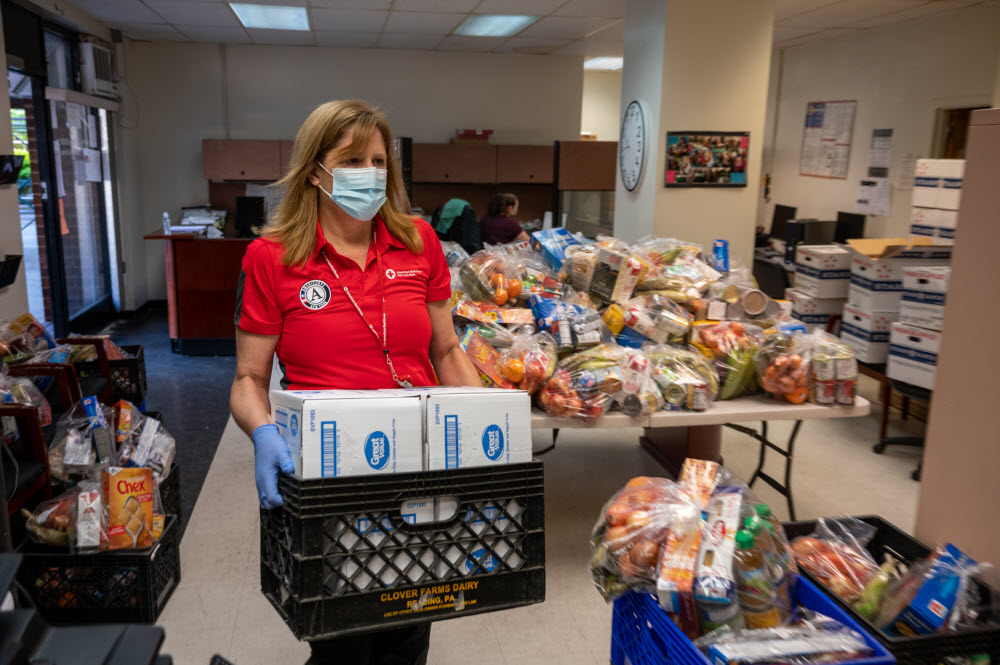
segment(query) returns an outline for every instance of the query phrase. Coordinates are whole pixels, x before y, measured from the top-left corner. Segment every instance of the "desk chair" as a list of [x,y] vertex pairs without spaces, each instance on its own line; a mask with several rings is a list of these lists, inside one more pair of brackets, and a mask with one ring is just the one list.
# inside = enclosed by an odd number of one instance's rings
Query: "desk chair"
[[[927,404],[929,409],[932,391],[896,380],[890,380],[891,389],[900,393],[904,399],[904,415],[908,407],[908,401],[913,400]],[[897,445],[923,448],[926,439],[922,436],[918,437],[903,436],[899,437],[885,437],[884,434],[878,443],[873,446],[873,451],[877,454],[882,454],[888,445]],[[916,481],[920,480],[922,465],[922,460],[910,476]]]

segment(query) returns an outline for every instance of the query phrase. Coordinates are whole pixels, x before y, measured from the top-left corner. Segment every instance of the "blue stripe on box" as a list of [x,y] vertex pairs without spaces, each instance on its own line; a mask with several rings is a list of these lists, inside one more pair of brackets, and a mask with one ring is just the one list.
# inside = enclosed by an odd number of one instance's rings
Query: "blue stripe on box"
[[916,177],[914,181],[914,186],[917,187],[937,188],[940,186],[941,178],[925,177]]
[[949,239],[955,239],[955,229],[945,228],[938,228],[938,237]]
[[902,300],[907,302],[923,304],[940,305],[945,305],[946,294],[942,293],[936,293],[920,291],[906,290],[903,293]]
[[959,178],[942,178],[942,184],[943,188],[948,189],[961,189],[962,187],[963,179]]
[[898,345],[890,344],[890,355],[900,358],[934,366],[936,366],[937,358],[937,354],[932,353]]
[[925,225],[912,224],[910,230],[911,234],[929,236],[933,236],[937,227]]
[[855,337],[871,343],[888,343],[890,334],[888,331],[882,332],[877,332],[867,331],[842,322],[842,332],[845,332]]
[[885,292],[900,291],[902,288],[902,281],[876,281],[854,274],[850,276],[851,284],[868,290]]
[[803,314],[792,310],[792,317],[805,323],[814,324],[824,324],[828,322],[830,314]]
[[812,267],[800,263],[796,263],[796,272],[813,278],[829,280],[838,279],[846,279],[850,277],[850,273],[849,269],[830,271],[822,271]]

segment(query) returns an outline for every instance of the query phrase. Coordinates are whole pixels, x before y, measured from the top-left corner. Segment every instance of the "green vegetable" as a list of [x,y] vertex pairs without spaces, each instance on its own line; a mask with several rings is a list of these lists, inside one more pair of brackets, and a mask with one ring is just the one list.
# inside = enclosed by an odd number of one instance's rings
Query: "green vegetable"
[[851,605],[857,612],[868,620],[873,620],[878,612],[884,591],[891,579],[896,566],[895,561],[886,561],[879,569],[866,586],[860,599]]
[[727,375],[720,394],[720,399],[725,400],[732,399],[743,394],[752,388],[755,380],[754,353],[752,349],[734,349],[727,358],[727,363],[730,369]]

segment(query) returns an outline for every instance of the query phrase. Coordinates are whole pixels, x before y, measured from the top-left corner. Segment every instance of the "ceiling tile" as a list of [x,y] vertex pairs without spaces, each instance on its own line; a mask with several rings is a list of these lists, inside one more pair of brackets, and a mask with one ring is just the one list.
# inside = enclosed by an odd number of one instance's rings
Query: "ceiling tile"
[[537,38],[523,38],[515,37],[508,40],[495,50],[498,52],[517,53],[528,54],[549,54],[569,44],[568,40]]
[[366,32],[319,30],[314,31],[317,45],[326,46],[350,48],[375,48],[380,33],[374,32]]
[[820,8],[840,2],[842,0],[776,0],[775,5],[775,20],[778,21],[791,17],[813,11]]
[[312,32],[307,30],[287,30],[265,29],[246,29],[255,44],[284,45],[312,45],[314,41]]
[[610,41],[624,41],[624,33],[625,21],[622,19],[606,27],[595,33],[591,34],[589,38]]
[[111,26],[116,27],[131,23],[163,23],[163,19],[137,0],[73,0],[72,4],[88,13],[92,16]]
[[560,16],[599,17],[604,17],[621,18],[625,16],[625,0],[573,0],[571,2],[557,11],[556,14]]
[[314,8],[356,9],[381,10],[387,10],[391,8],[392,4],[392,0],[310,0],[310,5]]
[[616,19],[577,17],[546,17],[529,26],[517,36],[524,37],[536,37],[574,39],[583,38],[612,24]]
[[476,14],[520,15],[543,16],[548,14],[563,4],[566,0],[483,0],[475,9]]
[[162,24],[146,24],[136,23],[136,24],[121,25],[121,30],[125,36],[135,40],[160,41],[186,41],[187,37],[176,30],[173,26]]
[[183,25],[174,26],[193,41],[213,43],[250,43],[251,41],[245,30],[241,27],[237,28],[212,27]]
[[318,30],[347,31],[372,32],[377,33],[381,31],[385,23],[388,12],[381,11],[334,10],[317,8],[311,11],[312,25],[313,29]]
[[228,5],[219,2],[213,3],[207,2],[168,0],[146,0],[147,5],[169,23],[188,25],[199,25],[209,27],[241,27],[240,23]]
[[440,50],[478,52],[486,52],[494,50],[510,38],[504,37],[481,37],[459,36],[448,36],[436,48]]
[[378,44],[378,48],[427,50],[432,49],[443,40],[444,35],[425,34],[383,33],[380,38]]
[[864,20],[892,14],[926,4],[930,0],[880,0],[876,2],[869,0],[842,0],[841,2],[779,21],[775,24],[782,27],[822,29],[840,27]]
[[919,18],[944,14],[980,3],[980,0],[937,0],[929,3],[923,3],[917,6],[908,8],[888,15],[884,15],[866,19],[851,23],[849,27],[862,28],[867,28]]
[[573,42],[568,45],[553,52],[554,55],[579,55],[591,57],[616,56],[623,56],[624,52],[623,45],[619,43],[592,39],[581,39]]
[[432,12],[453,13],[470,12],[478,5],[480,0],[396,0],[393,9],[399,11]]
[[392,11],[384,30],[386,32],[429,34],[437,34],[443,36],[449,33],[464,20],[465,15],[459,14],[446,14]]

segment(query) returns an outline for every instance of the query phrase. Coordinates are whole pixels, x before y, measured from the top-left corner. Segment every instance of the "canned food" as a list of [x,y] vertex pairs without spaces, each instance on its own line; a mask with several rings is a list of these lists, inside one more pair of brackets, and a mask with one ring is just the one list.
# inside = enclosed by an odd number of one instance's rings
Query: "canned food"
[[748,314],[742,304],[738,303],[728,304],[726,311],[726,318],[732,320],[738,320],[743,318]]
[[846,405],[854,405],[856,392],[856,380],[850,379],[838,380],[836,383],[835,400],[837,404]]
[[836,379],[836,370],[834,362],[829,356],[823,355],[818,355],[813,357],[811,364],[813,375],[817,381],[830,381]]
[[778,317],[781,313],[782,309],[778,302],[769,299],[766,305],[764,310],[764,314],[767,318],[774,319]]
[[664,398],[668,404],[680,407],[685,401],[687,399],[688,391],[684,385],[676,383],[669,383],[662,391]]
[[821,405],[831,405],[836,403],[836,398],[837,382],[834,380],[816,380],[814,383],[814,403]]
[[732,283],[722,291],[721,297],[723,301],[729,304],[734,304],[740,302],[741,296],[740,288]]
[[835,376],[837,380],[856,379],[858,375],[858,368],[856,359],[852,356],[839,356],[834,359],[835,369]]
[[769,299],[763,292],[755,289],[747,289],[742,294],[741,302],[748,315],[756,316],[764,312],[767,306]]
[[698,412],[705,411],[708,407],[708,386],[705,384],[690,384],[687,399],[687,409]]
[[651,339],[660,343],[668,341],[668,339],[682,337],[688,332],[689,326],[689,321],[684,317],[668,310],[659,314],[654,335]]
[[643,415],[648,415],[658,410],[660,405],[656,393],[646,392],[639,395],[631,394],[626,396],[623,402],[623,409],[627,415],[634,418]]

